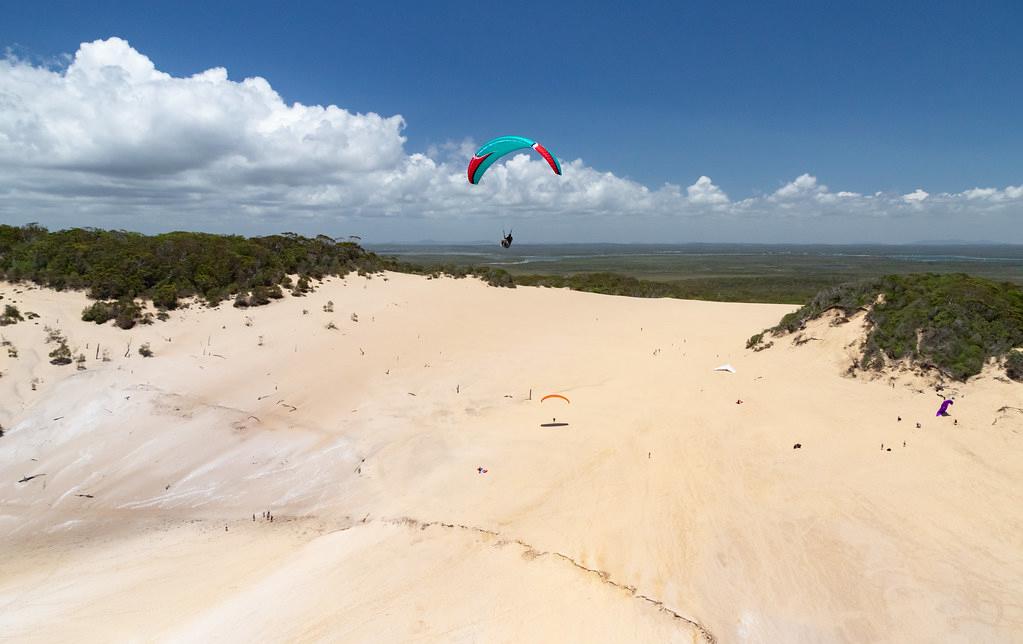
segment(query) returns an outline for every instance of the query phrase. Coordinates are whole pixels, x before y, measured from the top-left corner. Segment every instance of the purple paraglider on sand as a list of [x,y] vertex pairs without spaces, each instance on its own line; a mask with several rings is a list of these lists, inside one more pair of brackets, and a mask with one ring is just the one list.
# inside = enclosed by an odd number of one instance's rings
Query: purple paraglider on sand
[[939,409],[936,414],[936,416],[948,416],[947,410],[950,405],[954,404],[954,401],[950,399],[944,399]]

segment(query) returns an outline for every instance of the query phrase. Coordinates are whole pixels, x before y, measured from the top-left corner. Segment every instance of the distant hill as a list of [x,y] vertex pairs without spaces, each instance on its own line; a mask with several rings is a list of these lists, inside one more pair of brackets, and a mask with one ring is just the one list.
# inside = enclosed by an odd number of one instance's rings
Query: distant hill
[[987,240],[981,240],[967,241],[959,239],[941,239],[939,240],[928,240],[911,242],[909,245],[930,246],[981,246],[1018,245],[1016,244],[1008,244],[1004,242],[999,242]]

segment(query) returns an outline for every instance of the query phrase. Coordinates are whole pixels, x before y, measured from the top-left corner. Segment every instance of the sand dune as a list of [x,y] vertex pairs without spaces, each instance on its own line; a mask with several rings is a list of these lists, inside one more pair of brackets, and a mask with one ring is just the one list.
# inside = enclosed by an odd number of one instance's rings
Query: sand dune
[[[0,355],[0,531],[6,553],[0,565],[0,637],[15,641],[205,640],[462,641],[972,642],[1019,641],[1023,620],[1023,411],[1023,386],[985,375],[955,388],[954,418],[935,418],[939,398],[926,381],[913,375],[872,380],[844,377],[861,321],[833,328],[823,321],[808,331],[816,340],[797,347],[784,338],[762,353],[744,350],[745,340],[793,309],[787,306],[619,298],[550,289],[495,289],[474,281],[392,275],[326,280],[313,294],[247,310],[193,306],[173,313],[170,321],[125,331],[80,321],[85,295],[1,285],[2,300],[41,317],[0,329],[19,356]],[[44,326],[60,327],[87,369],[48,364]],[[572,402],[539,400],[546,393],[564,393]],[[136,353],[144,341],[154,349],[152,359]],[[712,371],[722,362],[734,365],[736,374]]]

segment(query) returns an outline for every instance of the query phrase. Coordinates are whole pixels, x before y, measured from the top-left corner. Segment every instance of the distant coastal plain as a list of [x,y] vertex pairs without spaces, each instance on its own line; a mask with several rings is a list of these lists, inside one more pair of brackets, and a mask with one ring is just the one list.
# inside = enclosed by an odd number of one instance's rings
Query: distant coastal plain
[[696,299],[781,303],[803,303],[821,289],[842,283],[884,275],[927,272],[942,273],[965,273],[990,279],[1023,284],[1023,245],[974,244],[855,245],[719,244],[650,245],[644,244],[517,244],[506,250],[495,244],[365,244],[367,250],[413,263],[488,266],[504,269],[514,275],[568,275],[609,272],[651,281],[683,282]]

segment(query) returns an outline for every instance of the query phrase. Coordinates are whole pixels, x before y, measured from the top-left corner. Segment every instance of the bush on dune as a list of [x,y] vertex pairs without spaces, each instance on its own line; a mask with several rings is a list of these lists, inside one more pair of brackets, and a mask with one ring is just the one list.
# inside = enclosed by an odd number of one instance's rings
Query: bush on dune
[[821,291],[808,304],[784,317],[779,324],[768,331],[776,336],[792,333],[829,310],[839,309],[847,316],[864,309],[869,330],[862,346],[859,367],[866,369],[880,369],[890,361],[906,360],[915,365],[937,369],[954,379],[964,380],[979,373],[988,359],[1006,357],[1007,370],[1023,362],[1012,349],[1023,345],[1023,289],[1013,283],[999,283],[963,274],[915,274],[894,276],[854,283]]
[[49,352],[50,363],[56,365],[66,365],[72,363],[72,354],[67,343],[67,339],[59,329],[48,327],[43,327],[46,334],[45,342],[48,344],[56,344],[55,348]]
[[1009,378],[1018,382],[1023,382],[1023,351],[1013,351],[1007,357],[1005,365],[1007,375]]
[[0,326],[8,326],[24,320],[24,318],[17,307],[13,305],[8,304],[4,306],[4,310],[2,314],[0,314]]
[[103,324],[112,319],[115,320],[115,325],[123,329],[129,329],[134,327],[136,323],[151,323],[152,317],[146,319],[142,314],[142,307],[133,300],[123,299],[113,302],[97,302],[84,309],[82,313],[82,320]]

